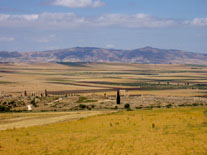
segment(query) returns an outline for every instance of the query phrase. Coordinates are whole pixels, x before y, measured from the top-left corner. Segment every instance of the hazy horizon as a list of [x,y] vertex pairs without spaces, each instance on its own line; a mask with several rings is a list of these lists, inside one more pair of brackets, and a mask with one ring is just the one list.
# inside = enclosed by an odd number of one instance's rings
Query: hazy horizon
[[175,49],[192,52],[203,53],[207,53],[207,5],[207,1],[203,0],[176,0],[172,1],[160,0],[154,1],[150,0],[146,1],[142,0],[82,0],[38,0],[34,1],[20,0],[18,2],[14,0],[8,1],[0,1],[0,51],[40,51],[70,48],[79,46],[84,47],[115,48],[113,49],[134,49],[149,46],[161,49]]
[[125,51],[129,50],[133,50],[145,48],[150,48],[162,50],[175,50],[194,53],[206,54],[205,52],[201,53],[203,52],[188,51],[180,49],[165,48],[167,49],[161,48],[148,46],[140,47],[129,49],[114,48],[100,47],[96,47],[84,46],[86,47],[82,46],[77,46],[75,47],[62,48],[58,49],[59,48],[55,49],[56,48],[52,49],[40,50],[24,51],[14,51],[0,50],[0,52],[4,51],[9,52],[18,52],[22,53],[27,52],[25,53],[30,52],[40,52],[58,50],[72,49],[75,48],[96,48],[105,49],[112,50],[110,49],[115,50],[124,50],[122,51],[127,50]]

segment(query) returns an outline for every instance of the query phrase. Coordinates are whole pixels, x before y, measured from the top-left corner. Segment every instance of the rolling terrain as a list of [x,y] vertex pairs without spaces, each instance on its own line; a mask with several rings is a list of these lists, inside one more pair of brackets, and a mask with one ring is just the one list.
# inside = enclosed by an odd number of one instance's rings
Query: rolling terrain
[[[12,111],[14,112],[27,111],[27,105],[32,103],[33,107],[32,110],[40,112],[43,111],[58,111],[89,110],[124,109],[125,104],[129,104],[132,109],[141,109],[145,108],[160,107],[203,106],[207,105],[207,101],[206,97],[207,93],[207,67],[203,65],[157,64],[133,64],[111,63],[65,63],[60,63],[10,63],[0,64],[0,111]],[[121,105],[116,106],[116,96],[117,90],[121,90]],[[45,91],[46,89],[49,96],[45,96]]]
[[[22,63],[0,63],[0,155],[21,154],[98,154],[206,154],[207,150],[206,142],[207,134],[207,100],[206,96],[207,92],[207,66],[203,65],[163,64],[96,63],[67,62],[51,63]],[[116,90],[120,90],[121,100],[121,105],[116,103]],[[32,111],[29,111],[28,106],[32,106]],[[48,95],[46,95],[45,90],[46,88]]]
[[138,49],[130,50],[125,50],[107,49],[92,47],[77,47],[73,48],[45,51],[25,52],[14,52],[0,51],[0,62],[57,62],[113,62],[130,63],[153,64],[203,64],[207,65],[207,54],[202,54],[171,49],[159,49],[150,47],[146,47]]

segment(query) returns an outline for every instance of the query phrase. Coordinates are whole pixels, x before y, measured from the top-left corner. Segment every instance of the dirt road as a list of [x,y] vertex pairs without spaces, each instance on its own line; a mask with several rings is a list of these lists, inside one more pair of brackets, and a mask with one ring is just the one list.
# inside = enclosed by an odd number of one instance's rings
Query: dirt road
[[55,112],[37,113],[16,113],[0,114],[0,130],[2,130],[18,128],[33,126],[48,124],[66,121],[71,120],[76,120],[82,118],[103,114],[111,113],[114,111],[79,111],[77,112]]

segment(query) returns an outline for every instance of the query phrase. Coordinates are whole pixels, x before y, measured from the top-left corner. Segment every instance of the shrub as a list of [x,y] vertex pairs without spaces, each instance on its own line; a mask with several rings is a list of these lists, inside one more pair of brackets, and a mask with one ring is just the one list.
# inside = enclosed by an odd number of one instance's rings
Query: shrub
[[7,103],[5,100],[2,104],[2,105],[6,105]]
[[92,108],[88,106],[87,107],[88,110],[92,110]]
[[2,105],[0,105],[0,112],[9,112],[11,108],[10,106]]
[[83,104],[81,104],[78,106],[82,109],[85,109],[87,106]]
[[85,97],[81,97],[81,95],[76,103],[80,103],[85,102],[83,101],[88,99]]
[[15,101],[12,101],[8,102],[9,105],[11,105],[15,104]]
[[199,106],[199,104],[197,103],[193,103],[192,106]]
[[15,106],[25,106],[25,105],[24,101],[17,101],[17,105]]
[[130,104],[125,104],[124,107],[126,109],[130,109]]
[[99,102],[96,100],[84,100],[84,102],[88,103],[89,102]]
[[95,105],[91,105],[91,108],[95,108]]
[[35,101],[35,100],[34,98],[31,102],[31,104],[35,107],[37,107],[37,105]]
[[166,107],[167,108],[169,108],[173,106],[171,104],[167,104]]

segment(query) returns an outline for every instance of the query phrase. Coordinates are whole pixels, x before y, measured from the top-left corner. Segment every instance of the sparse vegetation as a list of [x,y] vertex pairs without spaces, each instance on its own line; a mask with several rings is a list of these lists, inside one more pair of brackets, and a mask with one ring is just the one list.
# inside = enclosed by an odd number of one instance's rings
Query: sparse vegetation
[[168,104],[167,103],[166,108],[171,108],[172,106],[172,104]]
[[[204,118],[206,118],[206,108],[193,108],[189,107],[187,108],[180,108],[160,109],[146,110],[126,111],[110,114],[92,117],[75,121],[58,123],[54,124],[17,129],[17,128],[0,132],[0,142],[1,148],[0,150],[2,154],[62,154],[126,154],[130,152],[132,154],[157,154],[207,154],[206,138],[207,139],[206,127],[203,123]],[[5,114],[1,115],[0,119]]]
[[83,104],[81,104],[79,105],[80,109],[85,109],[87,106]]
[[[1,94],[0,101],[0,129],[9,129],[0,133],[0,154],[94,154],[203,154],[207,154],[206,140],[207,136],[206,131],[207,118],[206,77],[207,70],[206,66],[171,65],[116,64],[96,63],[64,63],[64,66],[60,64],[45,64],[43,68],[40,64],[27,64],[25,68],[23,64],[1,65],[3,71],[3,76],[0,83]],[[90,116],[100,110],[103,113],[111,110],[120,112],[84,119],[78,115]],[[33,112],[22,113],[27,111],[27,104],[33,104],[32,108]],[[50,95],[51,91],[56,91],[61,93],[57,95]],[[69,119],[81,119],[77,121],[63,122],[61,122]],[[48,125],[17,129],[23,127],[47,124]],[[74,111],[66,114],[59,111]],[[21,113],[4,113],[2,112],[23,112]],[[71,93],[65,93],[68,89]]]
[[128,103],[124,105],[125,110],[126,109],[130,109],[130,103],[129,105]]
[[10,106],[4,105],[0,105],[0,112],[9,112],[11,108]]
[[37,105],[34,98],[33,100],[32,98],[31,103],[34,107],[37,107]]
[[85,97],[80,96],[77,102],[75,103],[82,103],[86,100],[88,99]]

